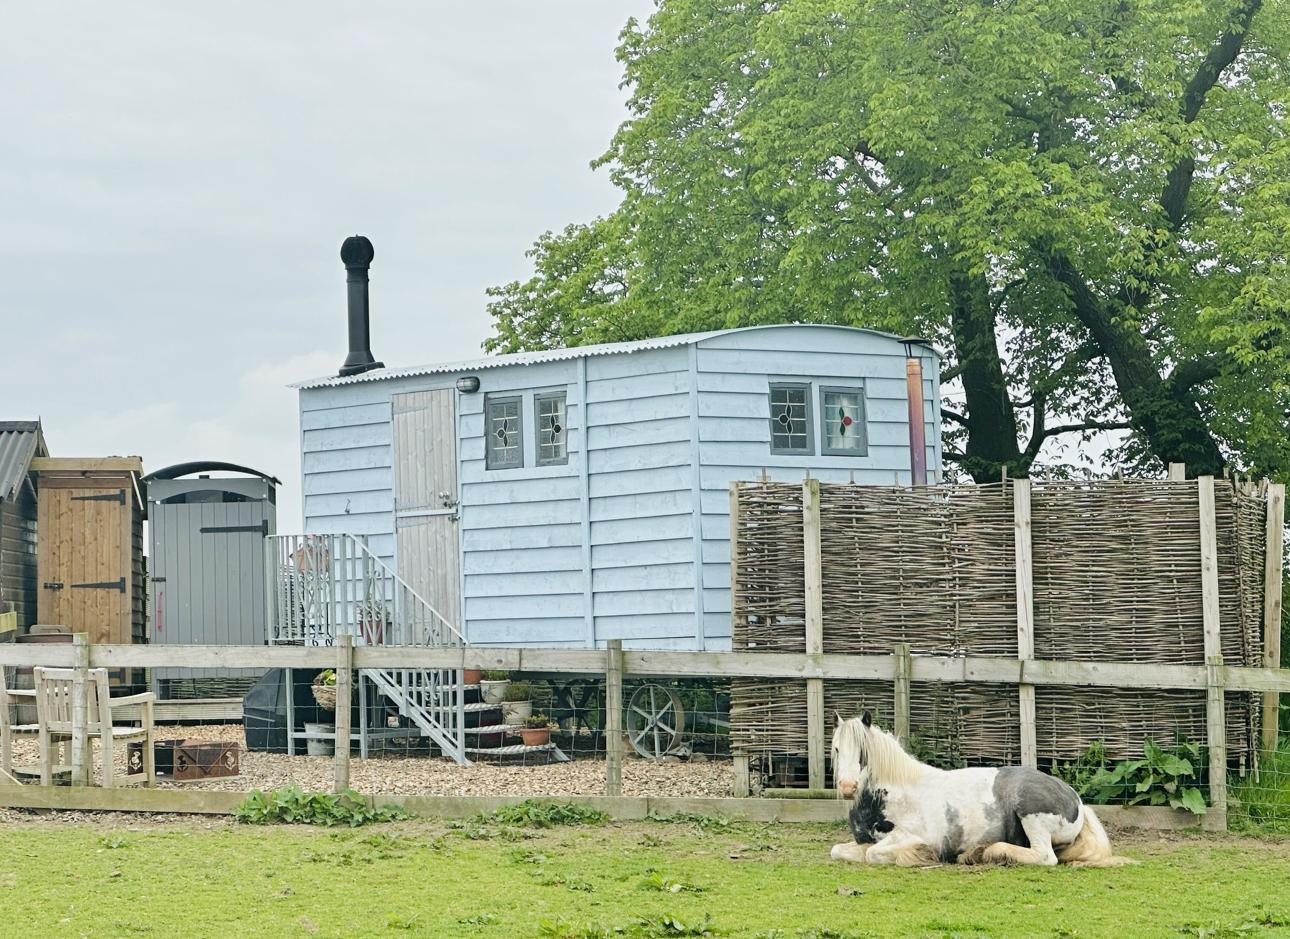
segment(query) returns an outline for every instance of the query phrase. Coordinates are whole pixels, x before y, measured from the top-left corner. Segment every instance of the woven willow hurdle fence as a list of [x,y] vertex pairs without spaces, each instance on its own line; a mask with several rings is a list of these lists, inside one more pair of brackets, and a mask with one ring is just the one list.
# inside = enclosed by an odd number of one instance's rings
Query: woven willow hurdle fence
[[896,682],[735,680],[732,688],[731,735],[737,759],[806,755],[811,788],[824,787],[824,715],[870,708],[919,740],[924,751],[955,762],[1028,764],[1077,758],[1096,742],[1115,760],[1140,756],[1145,739],[1212,741],[1211,763],[1247,768],[1276,741],[1275,694],[1225,693],[1211,667],[1209,681],[1103,688],[1024,683],[1027,665],[1070,662],[1181,665],[1203,674],[1209,666],[1278,666],[1284,488],[1203,478],[1186,482],[1175,469],[1168,481],[1033,482],[905,488],[761,482],[731,486],[733,647],[736,652],[890,654],[908,656],[1007,657],[1019,660],[1021,681],[1012,686],[993,680],[911,681],[912,667],[896,668]]

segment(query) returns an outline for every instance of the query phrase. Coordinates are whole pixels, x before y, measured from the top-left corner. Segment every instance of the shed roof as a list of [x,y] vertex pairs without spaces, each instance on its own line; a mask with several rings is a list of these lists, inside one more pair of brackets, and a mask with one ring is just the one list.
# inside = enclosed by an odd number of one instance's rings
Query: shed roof
[[327,376],[294,383],[290,387],[304,389],[335,386],[408,377],[476,371],[484,369],[571,360],[592,356],[615,355],[692,345],[715,337],[747,331],[806,326],[842,330],[886,337],[894,340],[914,343],[933,348],[928,340],[904,337],[871,329],[829,325],[828,324],[773,324],[668,336],[628,342],[589,345],[519,353],[503,354],[453,362],[429,364],[397,369],[381,368],[346,377]]
[[33,458],[48,455],[41,425],[38,421],[0,421],[0,502],[12,498],[20,489],[26,479]]

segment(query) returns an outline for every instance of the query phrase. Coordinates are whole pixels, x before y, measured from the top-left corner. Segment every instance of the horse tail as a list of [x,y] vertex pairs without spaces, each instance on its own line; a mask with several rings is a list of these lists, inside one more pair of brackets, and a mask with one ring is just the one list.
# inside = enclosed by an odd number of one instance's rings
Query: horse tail
[[1059,863],[1080,867],[1091,867],[1096,868],[1115,867],[1136,863],[1130,858],[1114,855],[1110,842],[1103,825],[1089,806],[1082,805],[1083,825],[1076,839],[1056,852]]

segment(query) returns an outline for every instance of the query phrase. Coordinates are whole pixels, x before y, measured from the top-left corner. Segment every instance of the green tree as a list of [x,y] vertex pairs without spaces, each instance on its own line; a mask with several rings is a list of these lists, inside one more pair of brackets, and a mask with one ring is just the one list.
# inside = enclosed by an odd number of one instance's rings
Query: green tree
[[947,350],[944,381],[962,397],[945,407],[948,454],[977,479],[1027,473],[1050,438],[1124,428],[1130,431],[1117,459],[1144,470],[1179,460],[1199,474],[1236,466],[1285,476],[1290,469],[1287,411],[1290,407],[1290,143],[1287,126],[1290,14],[1286,0],[801,0],[751,4],[726,0],[662,0],[647,23],[628,22],[620,46],[632,111],[601,160],[625,195],[615,214],[538,240],[533,279],[492,289],[493,350],[508,351],[773,322],[842,323],[924,335]]

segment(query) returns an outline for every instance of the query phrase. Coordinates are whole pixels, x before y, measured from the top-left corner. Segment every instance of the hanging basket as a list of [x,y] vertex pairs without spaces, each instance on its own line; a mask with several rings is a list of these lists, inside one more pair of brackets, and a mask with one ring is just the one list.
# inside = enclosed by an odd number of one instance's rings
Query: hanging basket
[[322,680],[322,674],[314,680],[311,687],[314,698],[319,707],[326,710],[334,711],[336,706],[336,688],[334,684],[325,684]]

